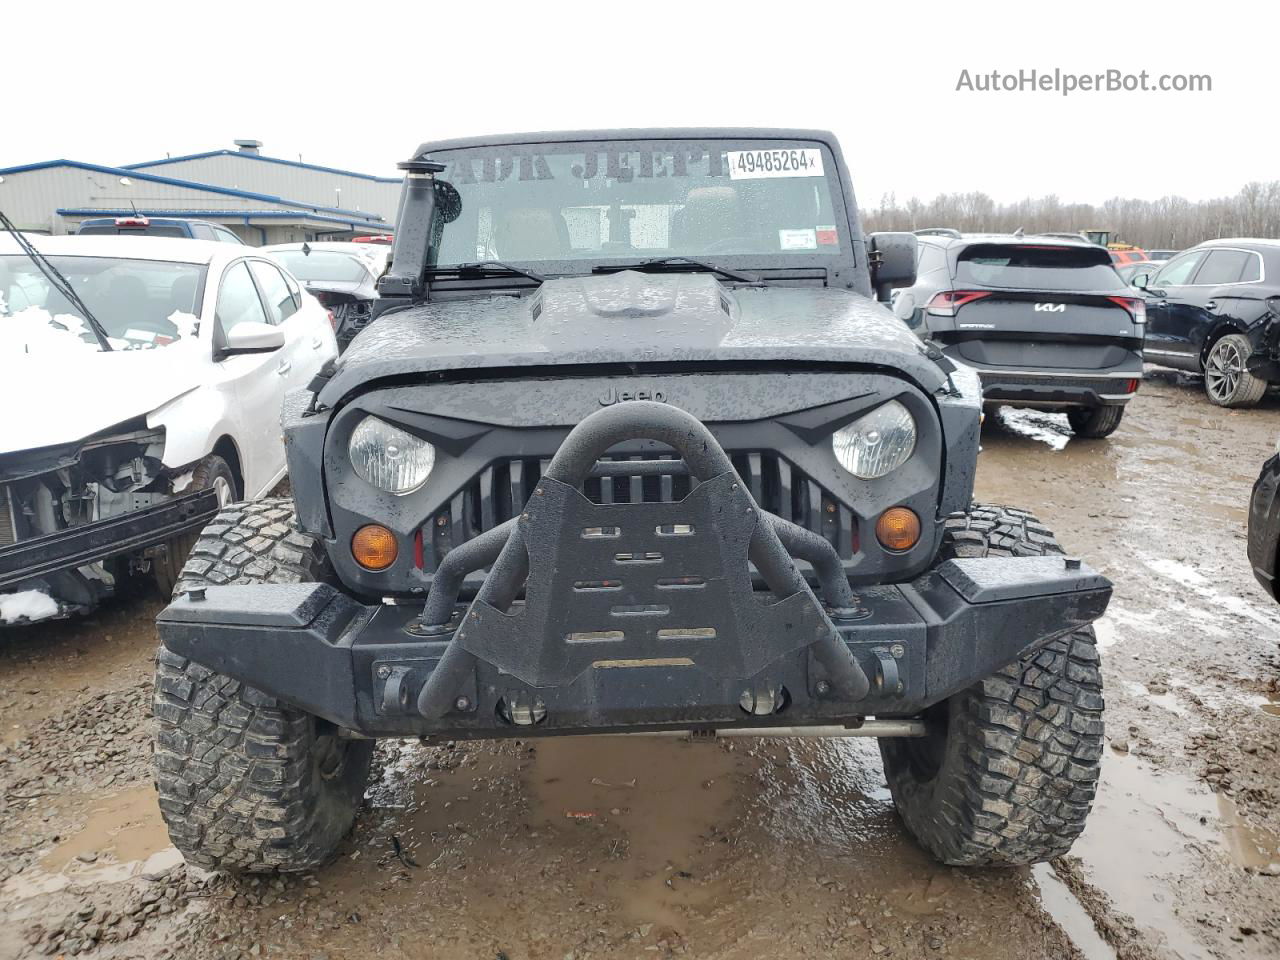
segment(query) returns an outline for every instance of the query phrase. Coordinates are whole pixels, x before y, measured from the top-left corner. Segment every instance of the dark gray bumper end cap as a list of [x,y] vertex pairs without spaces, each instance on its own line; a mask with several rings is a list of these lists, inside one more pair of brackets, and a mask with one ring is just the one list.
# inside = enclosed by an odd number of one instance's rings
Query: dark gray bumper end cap
[[157,623],[185,623],[267,626],[302,629],[310,625],[339,593],[330,584],[302,583],[298,584],[262,584],[211,586],[203,588],[199,598],[184,594],[179,596],[158,615]]
[[1109,580],[1075,557],[1053,555],[1036,557],[992,557],[952,559],[939,566],[937,573],[970,604],[1018,600],[1047,595],[1110,590],[1112,585]]

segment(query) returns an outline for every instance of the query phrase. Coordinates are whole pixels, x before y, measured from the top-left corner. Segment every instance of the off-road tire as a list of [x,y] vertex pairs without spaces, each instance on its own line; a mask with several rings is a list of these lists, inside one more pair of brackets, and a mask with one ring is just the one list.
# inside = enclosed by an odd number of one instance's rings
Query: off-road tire
[[[1214,341],[1206,353],[1203,368],[1206,395],[1214,405],[1232,408],[1254,406],[1263,398],[1268,386],[1267,381],[1252,374],[1243,365],[1254,349],[1247,338],[1240,334],[1227,334]],[[1218,364],[1218,388],[1215,396],[1215,364]],[[1224,364],[1231,366],[1234,372],[1228,375]],[[1230,356],[1219,357],[1224,352]],[[1234,369],[1238,362],[1238,370]]]
[[[929,737],[884,739],[879,742],[887,780],[901,820],[920,845],[945,864],[961,866],[1017,866],[1049,860],[1066,853],[1082,831],[1095,794],[1103,748],[1103,702],[1099,661],[1093,629],[1087,626],[1054,641],[925,712]],[[967,515],[947,521],[942,558],[995,556],[1035,556],[1062,553],[1051,532],[1026,511],[976,504]]]
[[1118,428],[1124,413],[1125,407],[1121,405],[1109,405],[1084,408],[1072,408],[1067,411],[1068,420],[1074,435],[1084,438],[1103,438],[1109,436]]
[[[153,763],[160,808],[172,841],[190,863],[231,872],[306,871],[327,862],[352,825],[366,785],[374,742],[340,738],[330,724],[290,707],[259,690],[176,655],[162,646],[158,652],[153,703],[155,721]],[[318,542],[297,529],[291,500],[271,499],[234,505],[220,513],[198,538],[176,588],[242,583],[292,583],[331,580],[330,566]]]
[[[172,596],[186,560],[201,535],[199,531],[192,531],[180,535],[167,542],[163,551],[159,551],[151,560],[151,571],[153,579],[162,596],[168,598]],[[193,493],[207,488],[219,486],[228,491],[227,502],[219,505],[226,506],[238,499],[241,493],[233,471],[229,465],[220,455],[212,454],[199,462],[193,469],[190,483],[181,493]]]

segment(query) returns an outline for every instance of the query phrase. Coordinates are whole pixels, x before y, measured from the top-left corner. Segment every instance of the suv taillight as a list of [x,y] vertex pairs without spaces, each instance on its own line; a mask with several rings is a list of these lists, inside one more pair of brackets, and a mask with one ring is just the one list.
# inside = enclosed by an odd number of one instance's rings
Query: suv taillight
[[927,313],[937,316],[955,316],[959,307],[976,300],[990,296],[991,292],[981,291],[945,291],[937,294],[930,300],[926,308]]
[[1146,316],[1146,308],[1145,301],[1140,298],[1136,298],[1117,296],[1109,296],[1108,299],[1128,311],[1136,324],[1145,324]]

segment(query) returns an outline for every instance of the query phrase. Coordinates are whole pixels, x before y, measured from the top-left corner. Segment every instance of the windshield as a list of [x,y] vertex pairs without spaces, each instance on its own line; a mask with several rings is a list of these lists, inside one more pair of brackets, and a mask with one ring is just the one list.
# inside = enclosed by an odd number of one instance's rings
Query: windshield
[[[207,267],[191,264],[130,259],[47,255],[47,259],[67,280],[104,328],[114,349],[143,349],[165,346],[192,334],[200,314],[199,297]],[[69,345],[68,337],[80,340],[94,351],[100,347],[77,309],[53,288],[38,267],[24,255],[0,255],[0,335],[7,344],[20,334],[25,348],[29,349],[34,339],[54,345]]]
[[783,266],[821,264],[852,250],[832,156],[825,146],[808,141],[682,141],[555,143],[443,150],[431,154],[447,168],[438,178],[454,185],[462,202],[456,218],[445,224],[432,261],[439,266],[495,260],[524,262],[544,273],[536,262],[560,262],[564,271],[579,272],[578,262],[678,257]]
[[1050,291],[1102,291],[1123,289],[1125,285],[1112,264],[1108,253],[1104,248],[1060,247],[1039,245],[993,244],[974,244],[960,252],[955,275],[956,283],[1005,288],[1025,288]]
[[286,267],[296,278],[305,282],[361,282],[369,276],[368,269],[357,256],[333,251],[313,250],[307,255],[300,250],[272,251],[272,256]]

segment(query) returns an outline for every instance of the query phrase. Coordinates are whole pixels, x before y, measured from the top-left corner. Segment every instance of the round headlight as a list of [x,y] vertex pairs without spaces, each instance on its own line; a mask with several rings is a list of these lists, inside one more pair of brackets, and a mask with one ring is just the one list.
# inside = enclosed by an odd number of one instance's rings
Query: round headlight
[[363,479],[379,489],[398,495],[404,495],[421,487],[426,481],[434,465],[435,451],[430,443],[376,417],[368,416],[356,427],[349,444],[349,455],[355,472]]
[[907,461],[914,449],[916,441],[916,424],[910,412],[897,400],[884,404],[833,434],[832,443],[836,458],[845,469],[862,479],[875,479],[884,476]]

